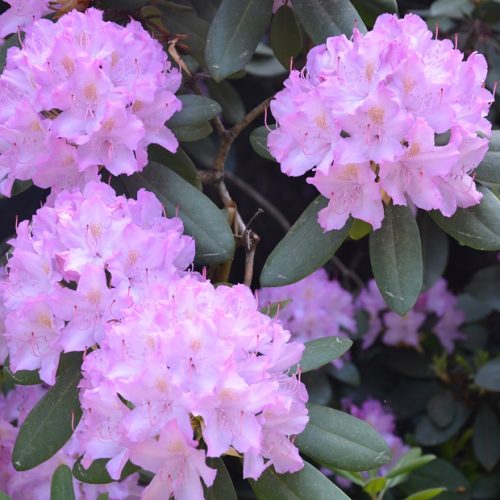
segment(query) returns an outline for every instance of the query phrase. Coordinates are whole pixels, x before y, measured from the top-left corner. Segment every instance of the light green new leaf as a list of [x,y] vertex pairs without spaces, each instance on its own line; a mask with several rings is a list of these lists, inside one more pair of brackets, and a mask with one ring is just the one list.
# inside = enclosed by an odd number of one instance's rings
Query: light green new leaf
[[55,471],[52,477],[51,483],[51,487],[50,500],[75,500],[75,495],[73,487],[73,478],[71,473],[71,469],[67,465],[61,464]]
[[179,95],[178,97],[182,103],[182,109],[173,115],[171,119],[167,122],[167,126],[173,128],[201,124],[208,121],[218,115],[222,110],[221,106],[215,101],[207,97],[198,95]]
[[[350,349],[353,343],[349,338],[331,336],[317,339],[305,343],[305,349],[301,360],[298,366],[300,367],[302,374],[319,368],[342,356],[344,354]],[[291,368],[291,372],[296,371],[297,365]]]
[[495,358],[480,367],[475,377],[475,383],[482,388],[487,390],[496,392],[500,392],[500,358]]
[[418,226],[409,208],[404,206],[394,206],[390,205],[385,208],[385,215],[382,223],[382,227],[370,234],[369,245],[370,259],[373,273],[378,287],[388,306],[399,314],[404,315],[413,307],[422,289],[423,279],[423,266],[421,244]]
[[209,488],[203,485],[205,500],[237,500],[236,492],[230,476],[225,465],[223,460],[220,458],[207,458],[207,464],[209,467],[217,470],[217,474],[213,485]]
[[223,0],[210,26],[207,38],[205,57],[210,73],[216,81],[220,81],[243,68],[250,60],[258,44],[268,27],[271,19],[273,0]]
[[122,179],[128,191],[134,196],[141,187],[154,193],[165,207],[168,216],[178,215],[184,223],[184,232],[194,238],[196,247],[196,262],[200,264],[215,264],[225,262],[232,258],[235,246],[234,239],[231,229],[224,215],[212,201],[174,172],[152,161],[142,172]]
[[0,500],[12,500],[11,497],[4,493],[0,491]]
[[60,368],[55,385],[51,387],[41,400],[37,403],[28,415],[20,429],[13,450],[12,461],[16,470],[22,471],[31,469],[49,459],[69,440],[78,424],[82,414],[80,405],[78,384],[81,377],[81,369],[82,357],[81,353],[68,353],[61,357]]
[[320,195],[309,205],[285,236],[274,249],[265,262],[260,278],[261,287],[280,286],[296,282],[307,276],[322,266],[334,255],[345,239],[351,226],[350,219],[342,229],[324,232],[317,221],[318,211],[327,206],[328,200]]
[[298,472],[293,474],[277,474],[272,467],[267,468],[257,481],[250,480],[250,485],[258,500],[347,500],[350,498],[331,481],[314,467],[308,463],[304,461],[304,468]]
[[390,462],[391,455],[386,443],[372,427],[365,422],[344,412],[317,405],[309,404],[309,422],[303,432],[297,436],[295,443],[302,452],[318,462],[328,467],[338,468],[351,471],[357,471],[374,469]]
[[[73,476],[78,480],[84,483],[93,484],[108,484],[114,482],[107,470],[106,466],[110,459],[95,459],[90,465],[88,469],[85,469],[81,463],[81,458],[74,463],[72,471]],[[138,471],[141,468],[128,461],[127,461],[120,475],[120,480],[124,479]]]
[[276,57],[279,61],[286,69],[290,69],[290,62],[292,58],[296,58],[300,53],[303,45],[302,31],[292,8],[285,5],[280,8],[273,17],[270,30],[270,44]]
[[307,33],[315,44],[325,43],[327,37],[345,34],[349,39],[352,34],[354,26],[363,33],[366,33],[366,28],[360,16],[349,0],[293,0],[293,9],[299,20]]
[[404,498],[403,500],[430,500],[436,497],[447,490],[443,487],[436,487],[438,488],[433,488],[422,490],[418,492],[412,494]]
[[500,250],[500,202],[494,194],[485,187],[477,187],[483,194],[483,198],[479,204],[466,209],[459,208],[452,217],[444,217],[440,212],[436,211],[429,212],[434,221],[446,232],[460,243],[475,249],[480,250],[495,251]]

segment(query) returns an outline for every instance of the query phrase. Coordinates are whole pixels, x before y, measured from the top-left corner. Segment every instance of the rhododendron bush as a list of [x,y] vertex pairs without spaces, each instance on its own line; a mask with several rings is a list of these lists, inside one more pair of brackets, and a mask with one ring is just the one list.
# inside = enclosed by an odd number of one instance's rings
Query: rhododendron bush
[[488,23],[488,7],[466,0],[458,14],[443,0],[415,13],[405,1],[325,0],[80,0],[54,1],[10,0],[0,8],[0,462],[0,499],[114,499],[177,500],[256,498],[264,500],[369,498],[374,499],[499,498],[500,429],[498,313],[500,309],[500,185],[494,56],[480,45],[496,32]]

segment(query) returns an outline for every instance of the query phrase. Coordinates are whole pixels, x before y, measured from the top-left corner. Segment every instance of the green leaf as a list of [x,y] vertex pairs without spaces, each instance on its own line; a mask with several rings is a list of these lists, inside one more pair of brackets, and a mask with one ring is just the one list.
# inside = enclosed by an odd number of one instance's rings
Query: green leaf
[[222,118],[230,124],[235,124],[239,122],[244,118],[246,111],[243,101],[239,94],[229,82],[223,81],[217,83],[210,79],[207,82],[208,89],[211,97],[221,105],[222,109]]
[[373,26],[377,17],[382,14],[387,12],[390,13],[398,13],[398,8],[396,0],[351,0],[353,5],[361,16],[366,25]]
[[484,194],[480,204],[474,206],[466,209],[457,209],[456,213],[450,217],[444,217],[439,211],[433,211],[429,212],[434,221],[446,232],[462,244],[478,250],[484,250],[495,251],[500,250],[500,202],[494,194],[485,187],[478,186],[478,190]]
[[474,274],[469,284],[466,288],[467,292],[482,303],[500,312],[500,266],[499,264],[482,269]]
[[465,322],[468,323],[474,322],[483,319],[491,313],[492,309],[489,305],[479,300],[471,295],[467,293],[457,295],[458,301],[458,308],[462,310],[465,314]]
[[183,11],[175,11],[169,10],[162,18],[164,24],[170,32],[187,36],[182,41],[183,46],[187,46],[187,51],[199,64],[204,65],[205,61],[204,56],[207,36],[209,28],[209,23],[200,17],[193,11],[189,12]]
[[179,147],[174,155],[159,145],[151,144],[148,148],[148,156],[149,160],[164,165],[175,172],[185,180],[201,191],[202,189],[202,184],[195,166],[190,157]]
[[378,287],[388,306],[399,314],[404,315],[413,307],[422,289],[423,277],[422,251],[418,227],[410,209],[404,206],[394,206],[390,205],[385,208],[385,214],[381,228],[370,234],[369,245],[370,259],[373,273]]
[[473,429],[474,433],[472,442],[475,455],[478,460],[487,471],[492,471],[500,460],[500,425],[499,418],[489,405],[483,404],[478,413],[475,420]]
[[387,479],[384,477],[376,477],[371,479],[364,485],[363,490],[369,494],[372,498],[382,491],[386,487]]
[[350,498],[341,491],[336,485],[314,467],[308,463],[304,461],[304,468],[298,472],[291,474],[277,474],[272,467],[267,468],[262,474],[258,481],[249,480],[250,484],[258,500],[347,500]]
[[67,465],[61,464],[55,471],[52,477],[51,483],[51,487],[50,500],[75,500],[75,495],[73,487],[73,478],[71,473],[71,469]]
[[434,424],[441,428],[446,427],[450,425],[457,411],[457,402],[452,391],[447,389],[445,389],[436,393],[429,401],[427,404],[427,412]]
[[205,57],[210,73],[216,81],[220,81],[243,68],[250,60],[258,44],[268,27],[271,18],[273,1],[269,0],[223,0],[210,26],[207,38]]
[[[331,336],[317,339],[305,343],[305,349],[301,360],[299,364],[302,374],[319,368],[342,356],[344,354],[350,349],[353,343],[349,338]],[[293,366],[290,371],[296,371],[297,365]]]
[[402,457],[386,475],[387,478],[390,479],[396,478],[399,476],[405,475],[421,467],[434,460],[437,456],[429,454],[421,456],[421,448],[412,448]]
[[361,18],[349,0],[293,0],[293,9],[305,30],[315,44],[325,43],[327,37],[345,34],[349,39],[352,34],[355,25],[362,33],[366,33],[366,28]]
[[274,249],[265,262],[260,278],[260,282],[262,287],[280,286],[297,282],[310,274],[322,266],[334,255],[345,239],[349,231],[351,224],[350,219],[342,229],[324,232],[317,221],[318,211],[327,206],[329,200],[319,195],[306,209],[285,236]]
[[354,240],[359,240],[368,235],[372,230],[372,226],[368,223],[364,221],[358,219],[354,219],[353,223],[349,232],[349,237]]
[[323,465],[353,471],[367,470],[376,468],[391,462],[391,455],[386,443],[372,427],[365,422],[344,412],[312,404],[308,406],[310,419],[305,429],[296,439],[295,443],[302,452]]
[[430,15],[434,17],[439,16],[444,16],[456,19],[461,19],[466,15],[470,15],[474,9],[474,5],[468,0],[435,0],[432,4],[430,10]]
[[209,122],[205,122],[201,123],[183,126],[173,127],[171,129],[174,134],[179,142],[193,142],[198,141],[211,135],[214,130]]
[[481,366],[477,373],[475,377],[475,384],[486,390],[497,392],[500,392],[500,356],[488,362]]
[[[114,482],[107,471],[106,466],[110,459],[95,459],[90,465],[88,469],[84,468],[81,463],[81,458],[75,462],[72,472],[75,478],[83,483],[94,484],[106,484]],[[122,480],[138,471],[140,468],[128,460],[121,473],[120,480]]]
[[463,474],[450,464],[444,460],[437,458],[437,459],[415,471],[409,476],[408,480],[401,484],[400,488],[408,495],[427,489],[445,487],[448,491],[441,493],[439,500],[467,500],[470,496],[470,486],[468,481]]
[[284,5],[276,12],[271,21],[270,36],[270,44],[276,57],[279,61],[286,69],[290,69],[290,63],[292,58],[296,58],[300,53],[303,45],[302,31],[292,8],[286,5]]
[[339,381],[346,384],[356,387],[360,385],[361,381],[361,377],[360,373],[358,369],[353,363],[349,362],[344,362],[341,368],[337,368],[336,366],[332,365],[327,365],[326,370],[330,376]]
[[215,101],[207,97],[198,95],[178,95],[177,97],[182,101],[182,109],[173,115],[173,117],[167,122],[167,126],[174,128],[199,124],[206,122],[218,115],[222,110],[221,106]]
[[82,414],[80,405],[78,384],[81,378],[82,353],[69,353],[61,356],[60,370],[55,385],[51,387],[41,400],[35,405],[20,428],[13,450],[12,461],[16,470],[21,471],[32,469],[52,457],[69,440],[78,424]]
[[12,47],[20,47],[19,38],[18,34],[16,33],[10,36],[4,41],[3,45],[0,45],[0,73],[2,73],[6,64],[7,54],[8,50]]
[[265,126],[261,126],[254,129],[250,135],[250,141],[251,145],[255,152],[264,158],[272,161],[276,161],[269,151],[267,145],[268,136],[270,132],[269,128]]
[[196,250],[196,263],[201,264],[215,264],[225,262],[232,258],[235,246],[233,234],[224,215],[212,201],[174,172],[152,161],[142,172],[123,178],[123,182],[132,196],[141,188],[153,192],[163,204],[169,217],[177,214],[183,220],[185,233],[192,236],[195,240]]
[[0,500],[12,500],[11,497],[4,493],[0,491]]
[[500,131],[496,130],[492,131],[492,135],[488,150],[482,162],[474,172],[476,180],[487,186],[499,188],[500,186]]
[[292,301],[291,299],[287,299],[282,301],[271,303],[260,309],[260,312],[272,318],[274,318],[278,316],[279,312],[285,308]]
[[436,497],[447,489],[443,487],[436,487],[438,488],[433,488],[422,490],[418,492],[412,494],[406,497],[402,500],[429,500]]
[[5,371],[12,379],[17,385],[37,385],[43,383],[39,376],[39,370],[20,370],[16,372],[12,372],[10,368],[10,361],[8,357],[3,368]]
[[237,500],[236,492],[230,476],[224,463],[221,458],[208,458],[207,461],[208,466],[217,470],[217,474],[213,485],[209,488],[203,485],[205,500]]
[[447,265],[449,252],[449,244],[447,235],[443,231],[439,229],[429,216],[420,211],[417,220],[421,240],[423,264],[423,291],[427,290],[435,284],[443,274]]

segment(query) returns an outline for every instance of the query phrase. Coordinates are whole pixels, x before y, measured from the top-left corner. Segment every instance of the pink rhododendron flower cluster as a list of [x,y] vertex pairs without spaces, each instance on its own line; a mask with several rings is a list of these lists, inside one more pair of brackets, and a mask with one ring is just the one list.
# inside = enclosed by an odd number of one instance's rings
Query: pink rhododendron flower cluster
[[[0,39],[4,38],[11,34],[16,33],[20,29],[25,29],[42,17],[50,13],[51,11],[49,7],[50,0],[5,0],[11,7],[1,14],[0,15]],[[0,46],[2,44],[2,40],[0,40]]]
[[392,459],[391,463],[383,466],[379,469],[379,474],[384,475],[394,466],[405,453],[409,451],[409,447],[405,445],[401,438],[395,434],[395,416],[389,409],[385,408],[378,400],[372,399],[368,399],[363,402],[361,406],[356,406],[350,399],[341,400],[343,409],[358,418],[365,421],[373,427],[383,438],[391,451]]
[[[288,373],[289,368],[301,359],[303,344],[288,342],[290,335],[277,321],[257,311],[256,301],[250,290],[243,285],[215,287],[198,274],[190,273],[150,292],[150,300],[135,304],[119,321],[107,322],[101,347],[87,355],[84,361],[80,397],[84,413],[80,427],[84,456],[82,463],[86,468],[96,458],[112,458],[106,466],[112,478],[118,478],[127,459],[156,474],[143,498],[168,498],[173,495],[179,500],[203,499],[202,480],[208,487],[213,483],[216,472],[207,466],[205,457],[219,457],[226,453],[238,453],[244,456],[244,476],[256,479],[271,463],[278,473],[295,472],[304,466],[291,437],[302,432],[307,422],[306,389],[294,374]],[[200,447],[200,438],[206,445],[206,450]]]
[[[47,390],[40,386],[18,386],[13,390],[9,391],[6,396],[0,393],[0,482],[2,490],[14,500],[37,500],[50,498],[51,483],[52,475],[57,467],[64,464],[71,468],[80,455],[80,445],[78,432],[74,434],[70,441],[50,459],[31,470],[20,472],[15,470],[11,462],[11,456],[17,434],[28,413]],[[107,493],[109,500],[139,499],[143,489],[138,486],[138,474],[133,474],[122,482],[105,485],[97,485],[85,484],[73,479],[73,484],[76,500],[96,500],[102,494]]]
[[286,329],[290,330],[295,339],[305,342],[315,339],[328,336],[346,336],[355,329],[354,308],[352,295],[347,291],[335,280],[330,280],[326,271],[321,268],[299,282],[286,286],[260,289],[259,294],[259,301],[262,308],[272,304],[289,300],[292,301],[279,309],[278,317]]
[[367,312],[369,316],[368,329],[363,338],[363,348],[368,348],[374,343],[378,336],[382,334],[382,342],[388,345],[401,345],[410,346],[418,349],[420,345],[422,329],[431,315],[435,317],[432,325],[426,325],[436,335],[440,343],[449,354],[453,351],[455,342],[464,338],[463,334],[459,329],[465,319],[464,312],[458,308],[458,298],[448,291],[446,280],[440,278],[428,291],[422,293],[413,309],[404,316],[400,316],[396,313],[388,309],[382,296],[374,280],[370,281],[365,289],[361,291],[356,304],[359,309]]
[[154,142],[174,153],[178,145],[176,138],[164,124],[182,105],[173,93],[180,87],[181,76],[178,70],[172,68],[160,44],[149,35],[138,22],[131,20],[126,27],[102,20],[102,12],[95,9],[89,9],[84,13],[73,11],[65,15],[56,24],[43,18],[27,29],[22,48],[12,48],[8,51],[6,68],[0,78],[0,192],[9,196],[14,179],[30,180],[40,187],[67,187],[94,177],[99,166],[103,166],[114,175],[127,174],[142,170],[147,162],[147,146]]
[[350,215],[370,223],[375,229],[379,228],[384,216],[384,201],[400,205],[412,204],[425,210],[435,209],[450,217],[458,207],[469,207],[478,203],[481,198],[471,174],[486,153],[491,126],[485,117],[493,98],[484,85],[487,69],[485,57],[473,52],[466,61],[449,40],[434,40],[424,21],[412,13],[399,20],[395,15],[384,14],[378,18],[372,31],[363,36],[356,28],[350,41],[344,35],[328,38],[325,44],[313,48],[308,55],[304,71],[292,71],[283,89],[270,104],[278,126],[269,134],[268,147],[286,175],[299,176],[312,169],[315,175],[308,179],[330,202],[319,214],[319,223],[326,230],[342,228]]
[[91,182],[83,190],[63,191],[53,197],[52,203],[39,209],[30,223],[24,220],[17,226],[17,237],[10,241],[13,248],[7,267],[8,273],[0,288],[0,298],[5,309],[5,338],[10,355],[11,366],[14,371],[40,369],[40,376],[46,383],[53,384],[60,353],[84,350],[102,341],[106,323],[120,319],[124,311],[137,301],[147,300],[151,289],[157,283],[166,283],[191,264],[194,256],[194,243],[191,238],[182,235],[183,224],[178,218],[169,219],[163,216],[163,207],[153,194],[140,189],[136,200],[118,196],[107,184]]

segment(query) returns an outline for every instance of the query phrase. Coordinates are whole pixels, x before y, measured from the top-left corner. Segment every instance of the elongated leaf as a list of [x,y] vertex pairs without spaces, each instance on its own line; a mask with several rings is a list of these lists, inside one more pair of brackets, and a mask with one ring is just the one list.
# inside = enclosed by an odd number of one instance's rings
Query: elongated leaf
[[212,125],[208,122],[203,122],[203,123],[174,127],[172,127],[172,131],[180,143],[181,142],[195,142],[210,136],[213,131]]
[[164,205],[169,216],[175,215],[177,211],[184,224],[185,232],[195,238],[196,252],[196,261],[201,264],[212,264],[224,262],[232,258],[235,246],[232,232],[222,212],[204,195],[174,172],[152,161],[142,172],[129,177],[125,177],[123,181],[129,191],[133,196],[141,187],[154,193]]
[[394,13],[398,13],[398,8],[396,0],[351,0],[353,5],[367,25],[372,26],[379,15],[387,12]]
[[484,389],[491,391],[500,392],[500,358],[495,358],[482,366],[478,371],[475,378],[475,383]]
[[402,500],[429,500],[436,497],[447,490],[443,487],[438,487],[436,488],[431,488],[419,491],[408,496]]
[[258,481],[251,480],[250,484],[256,496],[260,500],[347,500],[350,498],[331,481],[314,467],[308,463],[304,461],[304,468],[299,472],[292,474],[277,474],[273,468],[268,468],[260,477]]
[[500,187],[500,151],[491,151],[491,150],[486,153],[485,157],[479,166],[475,171],[475,176],[476,180],[485,185],[491,187]]
[[371,233],[369,240],[371,266],[378,287],[388,306],[399,314],[406,314],[414,305],[422,289],[423,277],[422,251],[418,227],[408,206],[386,206],[384,219],[381,228]]
[[[340,357],[348,351],[352,345],[352,341],[348,338],[331,336],[317,339],[305,343],[305,349],[301,360],[299,364],[302,374],[321,367]],[[291,370],[295,372],[294,367]]]
[[466,289],[468,293],[481,302],[498,311],[500,311],[500,265],[495,265],[482,269],[476,273],[475,273]]
[[259,42],[262,38],[269,24],[272,12],[273,0],[223,0],[210,26],[207,38],[205,57],[209,71],[215,80],[219,81],[240,70],[249,62]]
[[255,152],[264,158],[272,161],[276,161],[269,151],[267,145],[268,136],[271,131],[265,126],[255,128],[250,135],[250,141],[251,145]]
[[51,489],[50,500],[75,500],[75,495],[73,487],[73,478],[71,473],[71,469],[66,465],[62,464],[55,470],[51,482]]
[[[437,457],[430,454],[422,456],[420,448],[414,448],[403,457],[402,457],[386,476],[389,479],[395,478],[398,476],[404,475],[423,466],[432,461]],[[419,453],[417,457],[414,452],[411,456],[410,453],[414,450],[418,450]]]
[[427,214],[420,213],[417,220],[421,239],[423,264],[423,291],[432,287],[444,273],[448,260],[449,248],[449,244],[447,235],[437,227]]
[[217,474],[213,485],[208,489],[204,484],[204,492],[205,500],[237,500],[236,492],[230,476],[222,459],[218,458],[207,458],[207,464],[208,466],[217,470]]
[[485,404],[480,408],[474,423],[473,446],[475,456],[487,471],[492,471],[500,460],[500,422],[498,417],[489,405]]
[[273,17],[271,24],[270,35],[270,44],[276,57],[285,68],[289,70],[291,59],[297,57],[301,51],[303,43],[301,28],[292,9],[286,5],[280,8]]
[[391,456],[387,445],[374,429],[365,422],[344,412],[312,404],[309,406],[309,422],[304,431],[297,437],[295,442],[301,451],[316,461],[326,466],[353,471],[367,470],[377,468],[390,462]]
[[224,120],[231,124],[236,124],[244,118],[246,111],[243,101],[239,94],[229,82],[223,81],[217,83],[210,79],[207,83],[210,95],[213,99],[219,103],[222,108],[222,116]]
[[[72,472],[74,477],[78,480],[84,483],[95,484],[106,484],[111,483],[114,481],[110,476],[106,468],[109,459],[97,459],[92,462],[88,469],[86,469],[82,466],[80,458],[74,464]],[[141,469],[132,463],[133,462],[128,461],[123,468],[120,478],[122,480]]]
[[15,468],[20,471],[32,469],[52,457],[69,440],[78,424],[82,414],[79,399],[79,390],[77,386],[81,377],[80,369],[82,360],[81,353],[68,353],[61,358],[61,368],[55,384],[35,406],[28,415],[20,429],[13,450],[12,460]]
[[293,283],[309,275],[328,261],[342,244],[348,234],[351,224],[350,219],[341,230],[324,232],[317,222],[317,212],[328,205],[328,200],[320,195],[309,205],[285,236],[278,244],[267,259],[260,277],[261,286],[279,286]]
[[295,0],[293,3],[293,8],[302,25],[309,36],[315,44],[325,43],[327,37],[344,34],[349,38],[351,35],[355,26],[362,32],[366,32],[366,28],[361,18],[349,0]]
[[221,113],[222,109],[217,102],[207,97],[198,95],[179,95],[178,97],[182,103],[182,109],[176,113],[174,115],[166,124],[170,127],[178,127],[187,126],[204,123]]
[[484,194],[480,204],[474,206],[466,209],[458,209],[454,215],[450,217],[445,217],[439,212],[435,211],[429,212],[434,221],[445,231],[460,243],[475,249],[480,250],[496,251],[500,249],[500,202],[493,193],[484,187],[477,188]]
[[4,493],[0,491],[0,500],[11,500],[11,497]]
[[174,155],[160,146],[152,144],[148,148],[148,156],[149,160],[166,166],[175,172],[195,187],[200,190],[202,189],[202,184],[195,166],[190,157],[179,147]]
[[3,368],[5,371],[12,379],[17,385],[37,385],[42,383],[39,374],[39,370],[20,370],[16,372],[12,372],[10,368],[10,361],[8,357]]
[[0,73],[2,73],[6,64],[7,55],[8,51],[11,47],[20,47],[19,38],[17,34],[12,34],[14,35],[9,36],[0,47]]

